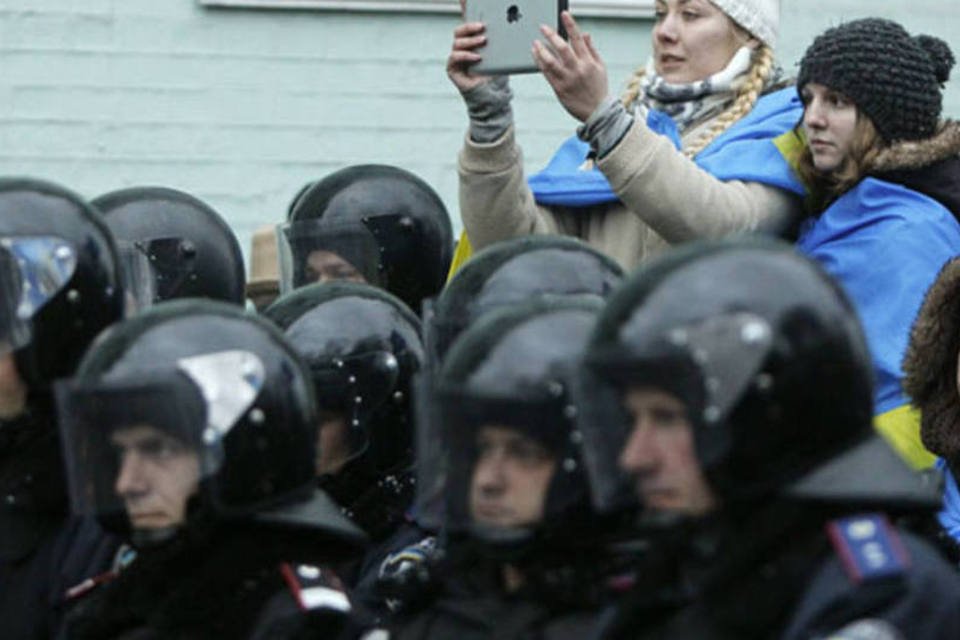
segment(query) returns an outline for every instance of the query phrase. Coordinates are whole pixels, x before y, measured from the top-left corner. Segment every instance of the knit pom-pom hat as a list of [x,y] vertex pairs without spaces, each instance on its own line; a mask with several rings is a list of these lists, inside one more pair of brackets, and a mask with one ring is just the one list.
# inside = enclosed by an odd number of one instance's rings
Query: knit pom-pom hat
[[798,92],[810,81],[824,85],[847,96],[868,116],[884,141],[916,140],[932,136],[936,131],[942,108],[942,86],[947,80],[956,60],[945,41],[931,36],[911,37],[901,25],[885,19],[869,18],[849,22],[828,30],[816,38],[803,57],[797,83]]

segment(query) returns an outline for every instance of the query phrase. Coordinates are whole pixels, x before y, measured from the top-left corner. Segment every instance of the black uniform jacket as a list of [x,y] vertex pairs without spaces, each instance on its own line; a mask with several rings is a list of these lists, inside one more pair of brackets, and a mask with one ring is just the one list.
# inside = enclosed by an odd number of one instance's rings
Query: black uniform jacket
[[[666,638],[709,640],[762,638],[792,640],[869,637],[877,640],[957,638],[960,627],[960,575],[933,547],[917,537],[894,528],[872,527],[868,523],[889,522],[880,514],[858,514],[849,518],[790,526],[777,537],[744,534],[738,544],[715,558],[710,568],[678,572],[688,578],[698,575],[701,588],[685,602],[681,597],[669,605],[651,592],[633,594],[605,612],[593,638],[611,639]],[[852,542],[834,534],[846,522],[854,533]],[[875,564],[875,571],[863,565]]]
[[445,575],[431,598],[425,601],[418,611],[396,618],[390,629],[390,640],[452,639],[457,640],[554,640],[581,639],[589,637],[596,621],[598,607],[589,599],[578,604],[575,599],[565,597],[562,602],[539,589],[522,588],[511,595],[503,592],[499,575],[499,567],[495,562],[476,559],[476,564],[459,563]]

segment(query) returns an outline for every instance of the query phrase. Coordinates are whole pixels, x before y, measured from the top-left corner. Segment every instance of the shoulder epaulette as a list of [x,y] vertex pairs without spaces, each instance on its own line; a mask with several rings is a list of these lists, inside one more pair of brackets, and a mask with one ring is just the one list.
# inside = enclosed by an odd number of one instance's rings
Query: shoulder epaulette
[[349,612],[352,608],[344,587],[338,576],[331,571],[313,565],[282,563],[280,569],[284,579],[299,608],[303,611],[322,609],[328,609],[341,612]]
[[117,578],[121,572],[133,563],[137,556],[137,552],[133,547],[124,544],[119,547],[113,559],[110,570],[89,578],[67,589],[65,593],[65,600],[72,601],[85,595],[100,585],[108,583]]
[[93,590],[100,585],[108,583],[112,581],[118,577],[119,571],[111,570],[89,578],[67,589],[65,593],[65,601],[71,601],[80,598]]
[[910,557],[899,535],[884,514],[875,513],[847,517],[830,521],[826,528],[834,549],[849,579],[855,584],[859,584],[875,580],[904,574],[910,567]]

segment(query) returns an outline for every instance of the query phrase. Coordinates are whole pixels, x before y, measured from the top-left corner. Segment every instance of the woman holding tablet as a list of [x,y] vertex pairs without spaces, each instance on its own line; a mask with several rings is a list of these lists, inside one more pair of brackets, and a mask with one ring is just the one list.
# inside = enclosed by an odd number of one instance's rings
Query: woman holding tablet
[[457,26],[447,66],[448,76],[464,97],[471,124],[459,160],[461,213],[469,240],[476,249],[510,237],[533,233],[555,233],[579,237],[629,268],[674,244],[688,240],[758,230],[784,234],[799,222],[803,189],[785,158],[786,144],[797,144],[788,134],[800,119],[802,109],[795,90],[783,88],[773,55],[779,24],[779,0],[657,0],[652,58],[632,76],[622,97],[610,93],[604,64],[589,35],[581,32],[569,12],[561,14],[567,42],[548,26],[541,29],[551,48],[533,43],[532,56],[568,112],[582,122],[575,136],[563,143],[545,170],[525,180],[510,107],[511,93],[506,76],[485,77],[471,73],[470,67],[483,57],[476,50],[485,44],[484,24],[468,22]]

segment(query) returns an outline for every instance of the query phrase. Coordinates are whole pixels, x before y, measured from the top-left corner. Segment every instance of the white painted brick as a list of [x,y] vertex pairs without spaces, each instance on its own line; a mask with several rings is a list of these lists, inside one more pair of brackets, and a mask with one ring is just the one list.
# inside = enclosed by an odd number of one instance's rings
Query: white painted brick
[[[283,218],[289,200],[303,184],[351,163],[373,162],[400,164],[432,183],[456,218],[456,157],[466,126],[465,110],[443,69],[456,17],[444,15],[361,14],[357,13],[211,10],[189,0],[0,0],[0,173],[35,174],[59,181],[89,196],[134,184],[164,184],[196,193],[226,215],[245,248],[256,225]],[[560,140],[572,133],[576,123],[563,111],[540,76],[514,78],[516,121],[528,171],[541,167]],[[841,20],[877,13],[877,5],[863,0],[791,0],[784,3],[781,59],[788,74],[815,33]],[[608,63],[611,86],[618,90],[635,67],[645,61],[649,50],[649,21],[584,21]],[[960,20],[952,0],[915,0],[890,14],[915,32],[929,32],[950,38],[960,31]],[[946,113],[956,116],[960,110],[960,86],[948,85]]]
[[75,49],[97,43],[103,47],[111,41],[113,30],[113,19],[110,13],[64,12],[25,11],[5,14],[4,46],[15,47],[37,47]]

